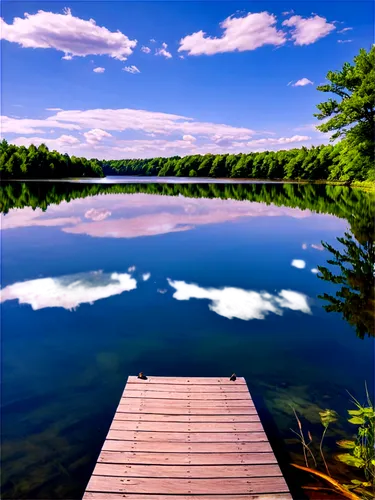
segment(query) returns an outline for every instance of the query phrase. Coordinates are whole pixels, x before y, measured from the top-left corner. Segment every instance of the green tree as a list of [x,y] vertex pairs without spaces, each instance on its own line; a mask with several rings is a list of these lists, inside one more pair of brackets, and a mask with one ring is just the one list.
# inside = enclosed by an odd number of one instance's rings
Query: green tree
[[323,132],[334,132],[333,139],[347,135],[349,131],[353,135],[373,141],[375,110],[375,48],[373,45],[368,53],[363,48],[354,59],[354,65],[346,62],[340,71],[329,71],[326,78],[330,83],[316,87],[319,91],[332,93],[336,95],[336,99],[330,98],[325,102],[316,105],[320,112],[314,115],[320,120],[329,119],[324,123],[316,128]]

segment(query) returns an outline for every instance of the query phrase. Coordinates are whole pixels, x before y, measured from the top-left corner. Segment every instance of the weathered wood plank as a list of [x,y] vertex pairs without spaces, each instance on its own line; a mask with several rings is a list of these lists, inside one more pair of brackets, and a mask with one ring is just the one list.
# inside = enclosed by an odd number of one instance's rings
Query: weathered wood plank
[[243,377],[239,377],[234,381],[230,381],[228,377],[184,377],[158,377],[150,376],[145,380],[140,379],[136,376],[129,376],[127,383],[132,384],[132,383],[143,384],[151,384],[155,383],[160,384],[188,385],[222,385],[220,386],[229,385],[234,386],[243,385],[247,385],[245,380]]
[[249,466],[239,465],[229,465],[199,466],[183,465],[179,466],[173,465],[168,466],[156,465],[133,465],[129,464],[125,465],[117,464],[97,463],[93,475],[125,477],[170,478],[204,478],[265,477],[282,476],[281,472],[277,464],[269,465],[253,465]]
[[260,420],[256,412],[249,415],[230,415],[226,414],[218,415],[191,415],[187,414],[171,415],[162,414],[126,413],[116,412],[113,422],[117,421],[142,422],[189,423],[189,422],[194,423],[240,423],[259,422]]
[[[145,494],[119,493],[110,493],[106,492],[105,496],[105,500],[121,500],[125,499],[134,500],[292,500],[291,494],[287,493],[259,494],[232,495],[229,497],[226,495],[201,495],[198,497],[194,495],[154,495],[145,497]],[[93,492],[86,492],[82,500],[104,500],[103,493]]]
[[178,453],[138,452],[129,452],[103,451],[99,457],[98,462],[102,463],[152,465],[207,465],[229,465],[235,463],[241,465],[272,464],[278,464],[271,449],[264,446],[268,451],[257,453],[253,452],[249,453],[226,453],[222,452],[212,453],[190,453],[182,452]]
[[137,397],[129,398],[121,398],[120,406],[124,406],[136,408],[141,407],[149,407],[153,406],[157,407],[182,408],[245,408],[254,408],[254,405],[251,399],[243,400],[237,400],[233,401],[221,399],[219,400],[198,400],[177,399],[179,400],[171,399],[167,400],[161,399],[143,398]]
[[243,452],[264,451],[270,451],[269,443],[265,441],[240,442],[216,443],[218,442],[195,443],[177,442],[127,441],[106,439],[102,449],[106,451],[130,451],[168,453],[184,452],[189,453],[222,453]]
[[170,423],[161,421],[157,422],[127,421],[114,419],[110,430],[144,431],[155,432],[198,432],[202,433],[209,432],[225,433],[240,432],[263,432],[263,427],[260,421],[256,422],[228,423],[212,423],[182,422],[178,423],[174,422]]
[[226,401],[236,400],[252,401],[248,392],[237,392],[225,393],[215,392],[217,393],[207,392],[201,393],[197,392],[189,393],[191,392],[155,391],[139,391],[128,389],[126,389],[123,394],[122,400],[129,398],[141,398],[144,400],[168,400],[199,401],[203,400]]
[[129,493],[160,494],[193,494],[197,495],[208,494],[238,494],[261,493],[278,493],[289,492],[283,477],[242,478],[208,479],[182,479],[160,478],[127,478],[99,476],[93,475],[90,480],[87,487],[87,491],[106,492]]
[[149,406],[146,408],[135,407],[126,405],[119,405],[117,412],[120,413],[147,414],[170,415],[246,415],[257,415],[255,408],[224,408],[196,408],[182,407],[178,408],[174,407],[153,406]]
[[226,433],[206,432],[198,433],[160,432],[134,431],[129,431],[115,430],[111,428],[106,439],[132,441],[136,442],[139,441],[168,442],[182,442],[186,443],[195,442],[199,443],[204,442],[249,442],[268,441],[268,440],[264,432],[238,432]]
[[143,391],[152,392],[156,391],[192,393],[244,393],[249,394],[247,385],[243,384],[239,385],[233,384],[220,385],[216,384],[203,385],[179,384],[166,384],[154,382],[154,383],[144,385],[142,380],[140,383],[127,383],[124,392],[128,390],[135,391]]

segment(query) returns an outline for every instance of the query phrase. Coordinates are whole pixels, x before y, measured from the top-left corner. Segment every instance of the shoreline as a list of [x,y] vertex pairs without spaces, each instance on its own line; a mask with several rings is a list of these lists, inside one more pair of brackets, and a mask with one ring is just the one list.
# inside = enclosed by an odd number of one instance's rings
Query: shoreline
[[375,192],[375,183],[370,181],[354,181],[350,183],[343,181],[338,181],[318,180],[314,181],[302,180],[262,179],[238,178],[220,178],[198,177],[169,177],[147,176],[109,176],[107,177],[91,177],[48,179],[1,179],[1,183],[8,182],[62,182],[95,184],[133,184],[137,183],[144,184],[150,184],[154,183],[159,184],[276,184],[331,185],[344,186],[363,190],[369,192]]

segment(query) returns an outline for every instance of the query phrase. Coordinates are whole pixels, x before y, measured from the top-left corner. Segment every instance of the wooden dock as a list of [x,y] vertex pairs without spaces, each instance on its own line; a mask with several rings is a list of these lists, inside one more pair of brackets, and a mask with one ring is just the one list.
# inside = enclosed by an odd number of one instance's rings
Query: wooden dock
[[244,378],[238,378],[233,382],[226,378],[195,378],[149,377],[146,381],[130,375],[95,468],[85,491],[84,500],[189,500],[291,500],[292,498],[267,438],[252,400]]

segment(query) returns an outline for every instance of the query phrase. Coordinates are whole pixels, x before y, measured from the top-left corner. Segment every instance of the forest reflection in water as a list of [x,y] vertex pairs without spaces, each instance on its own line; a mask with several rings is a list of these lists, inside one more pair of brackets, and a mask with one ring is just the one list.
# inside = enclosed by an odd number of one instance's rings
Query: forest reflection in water
[[[318,297],[329,303],[325,305],[326,312],[339,312],[355,329],[358,337],[375,336],[374,267],[375,263],[374,234],[375,194],[343,186],[292,184],[161,184],[159,179],[159,183],[121,184],[96,184],[39,182],[35,183],[14,182],[2,185],[0,189],[0,209],[4,215],[11,209],[27,207],[47,209],[49,205],[93,196],[111,194],[130,194],[141,193],[168,196],[181,196],[194,198],[225,199],[249,201],[293,208],[307,209],[320,213],[328,213],[347,220],[350,226],[350,232],[345,233],[344,237],[339,237],[335,246],[323,241],[322,245],[332,255],[325,266],[319,266],[318,278],[339,285],[335,295],[324,294]],[[109,214],[95,211],[89,216],[94,220],[104,220]]]
[[[371,387],[372,359],[369,336],[373,336],[374,195],[342,186],[283,184],[100,184],[36,182],[24,183],[12,182],[0,186],[3,254],[2,301],[3,316],[2,479],[3,498],[80,498],[108,428],[127,376],[145,369],[150,374],[170,376],[211,376],[235,372],[245,376],[270,441],[291,485],[305,485],[307,476],[289,468],[290,461],[301,461],[302,450],[289,429],[296,427],[290,405],[296,407],[313,435],[320,435],[319,411],[329,406],[344,415],[348,407],[346,388],[361,398],[365,379]],[[351,427],[341,420],[326,442],[327,455],[336,448],[336,439],[350,437]]]

